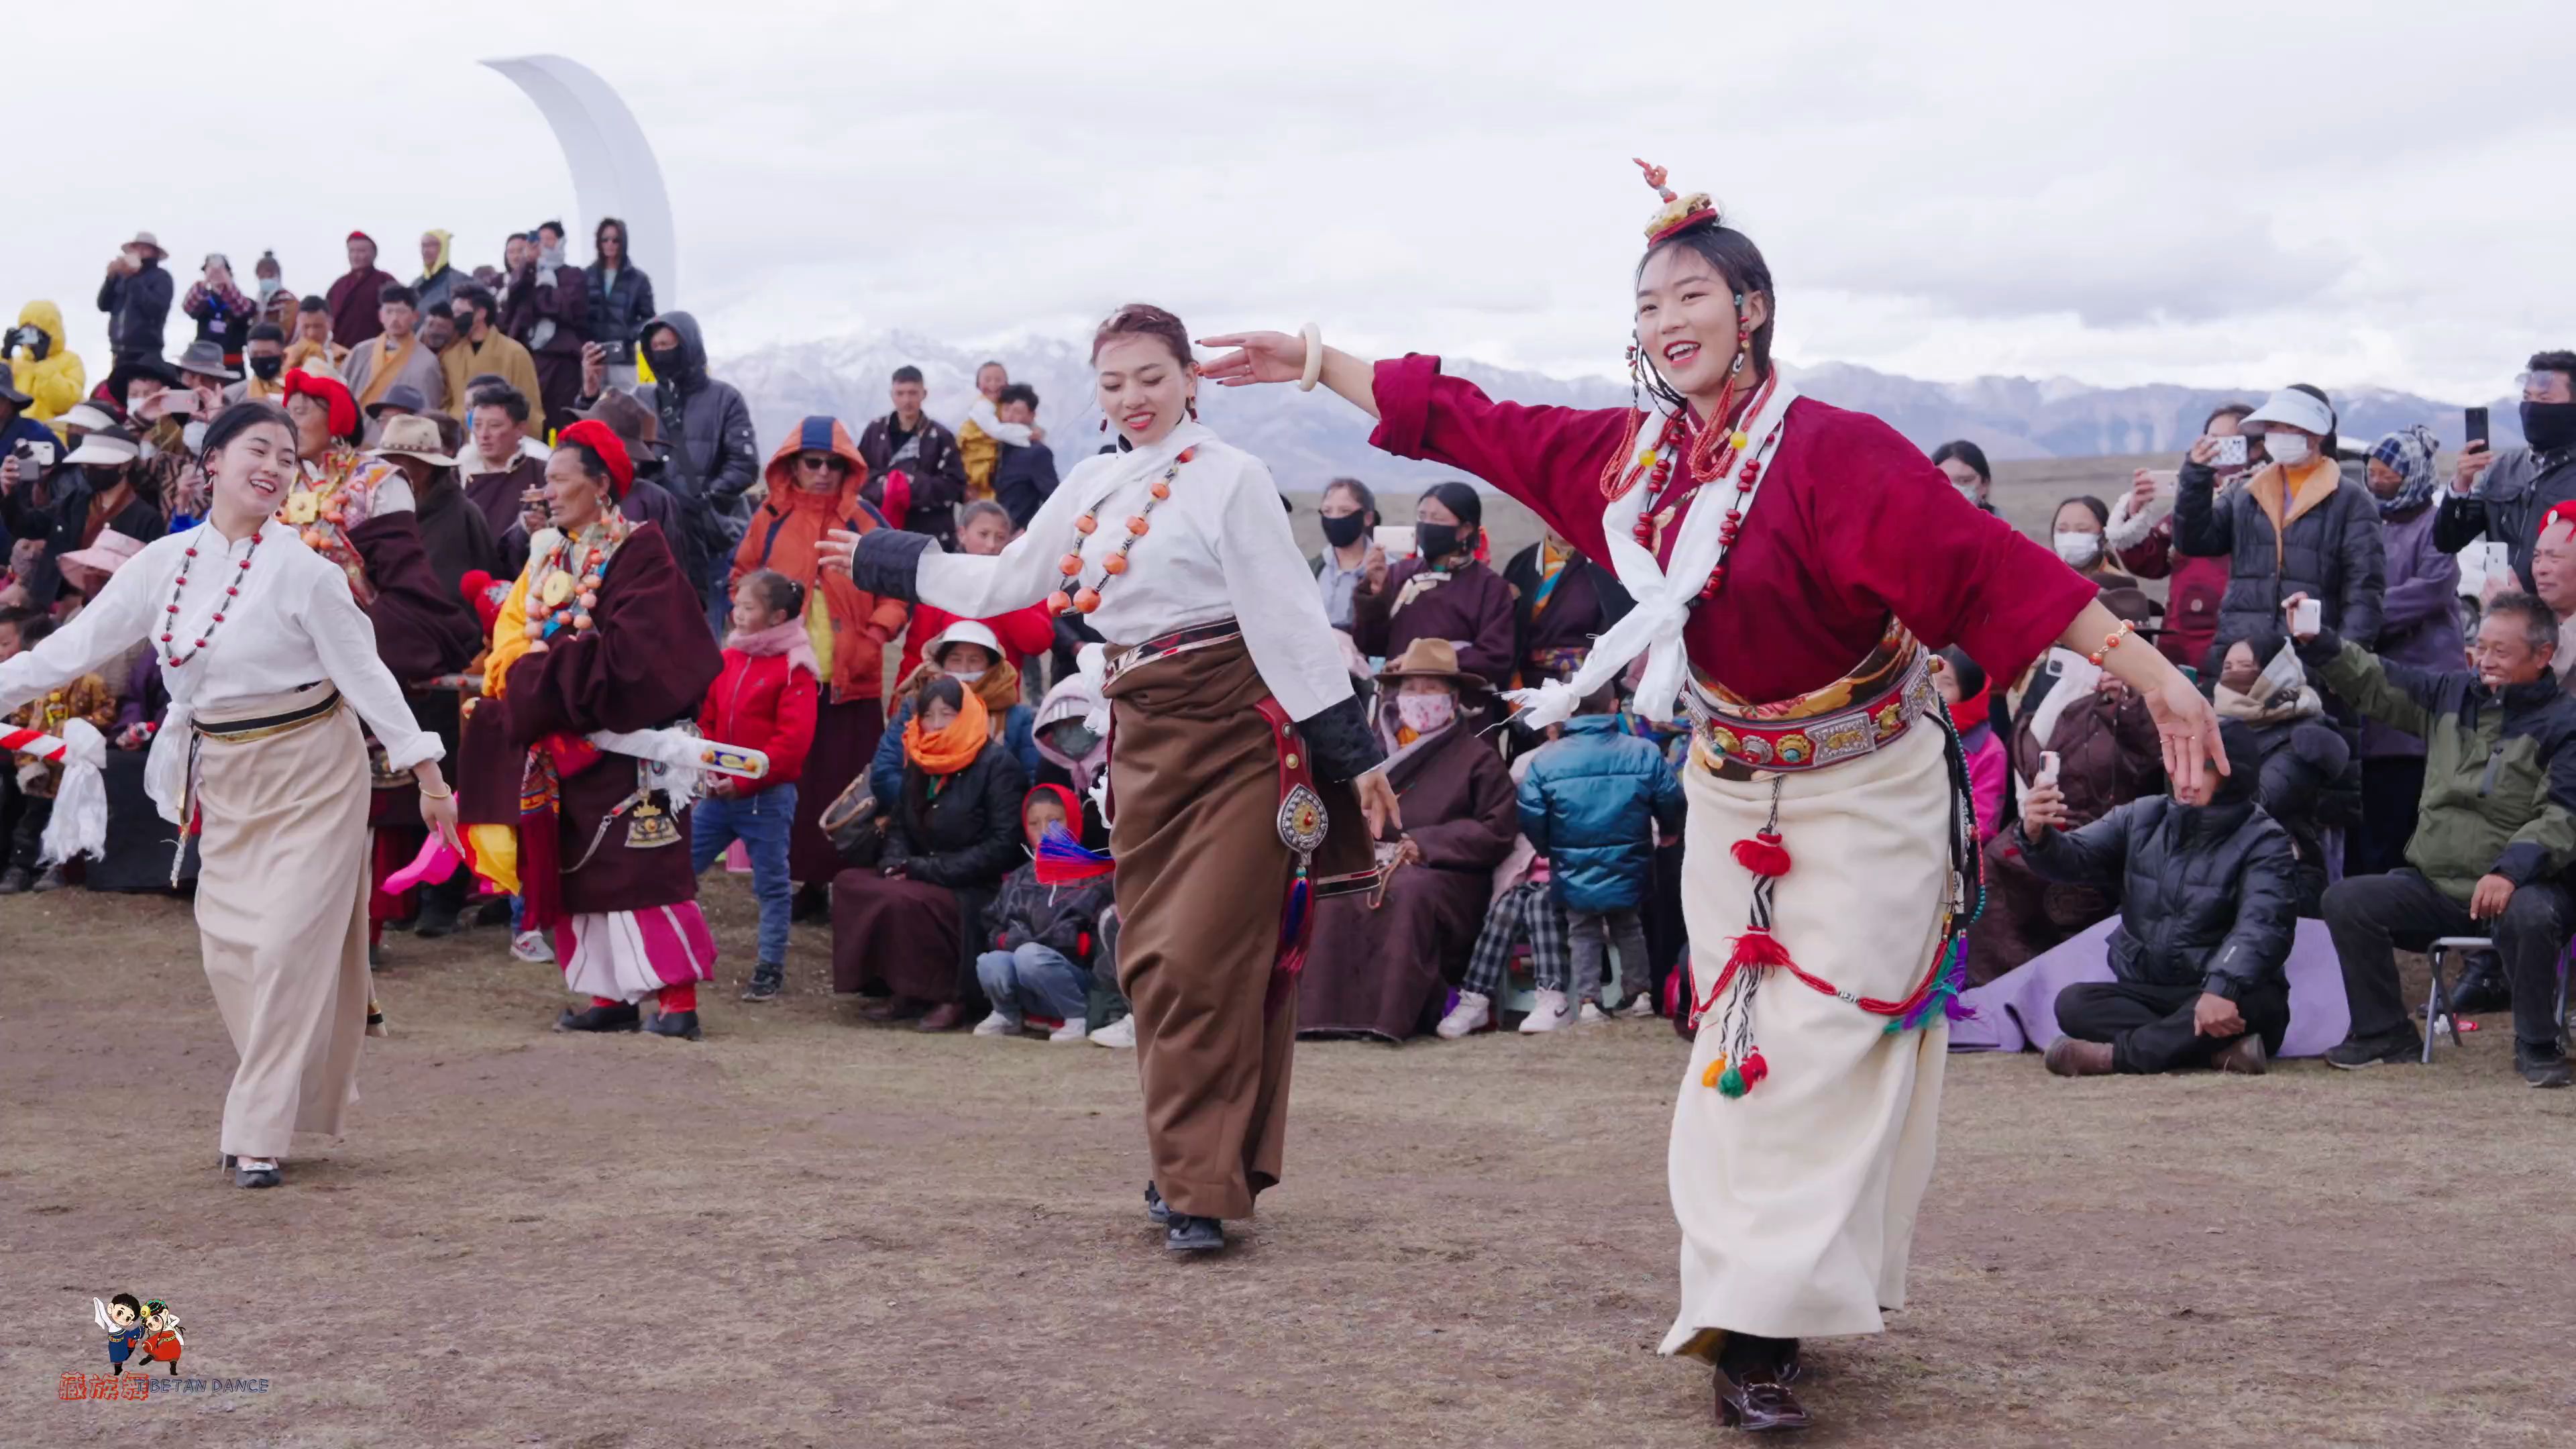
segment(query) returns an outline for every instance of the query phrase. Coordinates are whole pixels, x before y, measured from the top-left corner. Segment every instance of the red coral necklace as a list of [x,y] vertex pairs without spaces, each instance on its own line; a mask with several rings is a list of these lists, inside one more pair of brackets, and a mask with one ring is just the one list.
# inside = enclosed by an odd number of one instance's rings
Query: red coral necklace
[[[205,631],[184,655],[168,648],[174,641],[180,610],[180,600],[200,547],[193,541],[184,549],[182,562],[175,576],[169,603],[166,610],[164,629],[158,637],[167,667],[182,667],[204,650],[227,616],[239,594],[242,577],[249,569],[262,536],[262,531],[254,531],[248,548],[239,562],[234,580],[224,588],[225,600],[212,614]],[[211,523],[200,527],[200,536],[211,528]]]

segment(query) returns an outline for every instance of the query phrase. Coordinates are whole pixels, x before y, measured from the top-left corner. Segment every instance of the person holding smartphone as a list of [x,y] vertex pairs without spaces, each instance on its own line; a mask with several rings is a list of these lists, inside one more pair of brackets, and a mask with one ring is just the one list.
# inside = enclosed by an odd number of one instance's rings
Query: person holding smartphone
[[2303,384],[2282,388],[2242,421],[2242,432],[2261,437],[2268,461],[2225,500],[2214,495],[2221,440],[2207,436],[2195,443],[2178,477],[2174,538],[2175,551],[2187,556],[2224,556],[2230,560],[2230,580],[2219,609],[2213,643],[2225,644],[2277,628],[2281,601],[2296,591],[2322,602],[2326,623],[2342,634],[2366,644],[2377,640],[2383,616],[2387,569],[2377,501],[2363,485],[2343,479],[2338,461],[2335,412],[2321,391]]
[[[2230,579],[2230,560],[2226,555],[2198,557],[2179,554],[2173,546],[2175,508],[2180,474],[2141,469],[2134,471],[2132,488],[2115,502],[2105,538],[2121,566],[2140,580],[2169,579],[2168,604],[2157,648],[2179,667],[2198,668],[2215,640],[2219,609]],[[2255,410],[2251,403],[2231,402],[2214,409],[2204,423],[2201,437],[2214,440],[2210,462],[2214,501],[2223,503],[2251,472],[2265,462],[2261,438],[2243,433],[2241,421]]]
[[2459,454],[2448,495],[2442,500],[2434,530],[2434,546],[2452,554],[2482,537],[2506,545],[2508,560],[2523,589],[2533,588],[2532,551],[2540,520],[2557,504],[2576,497],[2576,351],[2554,350],[2532,354],[2520,379],[2520,419],[2525,446],[2496,449],[2474,440]]

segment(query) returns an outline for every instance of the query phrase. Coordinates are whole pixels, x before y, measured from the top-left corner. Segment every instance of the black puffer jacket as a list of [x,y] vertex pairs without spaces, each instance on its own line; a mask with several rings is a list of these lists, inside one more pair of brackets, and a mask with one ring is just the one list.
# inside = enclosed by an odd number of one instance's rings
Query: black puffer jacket
[[988,744],[966,768],[949,777],[934,799],[930,792],[931,776],[907,760],[900,800],[888,823],[881,867],[903,866],[910,879],[963,891],[990,892],[1024,857],[1020,808],[1027,789],[1026,775],[1010,751]]
[[2324,501],[2290,519],[2278,535],[2258,493],[2280,490],[2279,468],[2269,466],[2213,503],[2214,470],[2188,461],[2180,469],[2174,533],[2174,550],[2185,555],[2230,557],[2231,573],[2217,619],[2216,645],[2282,628],[2282,605],[2295,592],[2321,601],[2326,626],[2367,646],[2380,632],[2385,591],[2384,539],[2376,500],[2363,485],[2344,479]]
[[2043,831],[2034,841],[2016,824],[2030,867],[2043,877],[2064,883],[2122,888],[2124,906],[2108,952],[2113,972],[2123,982],[2172,986],[2196,986],[2235,1001],[2252,983],[2281,981],[2294,930],[2297,863],[2289,833],[2252,801],[2250,772],[2238,771],[2226,796],[2204,808],[2183,807],[2166,795],[2139,799],[2074,832]]
[[673,310],[654,317],[645,325],[644,335],[667,325],[679,339],[681,351],[678,374],[638,389],[638,397],[657,414],[660,448],[666,459],[660,482],[681,502],[692,522],[694,559],[728,559],[745,530],[751,512],[744,493],[759,479],[763,462],[750,413],[742,394],[732,385],[709,377],[702,331],[691,313]]
[[590,339],[606,349],[612,362],[632,364],[643,326],[654,316],[655,302],[651,279],[645,272],[631,266],[621,267],[612,283],[603,264],[595,261],[585,269]]

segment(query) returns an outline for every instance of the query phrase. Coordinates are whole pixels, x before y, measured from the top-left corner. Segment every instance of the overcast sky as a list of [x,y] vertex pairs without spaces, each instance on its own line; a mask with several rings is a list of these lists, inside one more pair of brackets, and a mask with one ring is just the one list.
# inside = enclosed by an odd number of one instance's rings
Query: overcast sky
[[2396,385],[2455,400],[2495,396],[2535,347],[2576,345],[2576,290],[2565,282],[2576,225],[2576,32],[2557,5],[1920,3],[1817,5],[1522,0],[1224,5],[610,3],[219,7],[126,0],[113,13],[56,3],[11,6],[13,181],[0,229],[0,302],[58,299],[96,372],[105,347],[94,296],[106,259],[138,226],[158,233],[184,286],[205,251],[228,252],[241,278],[272,247],[299,291],[326,287],[350,226],[369,230],[408,279],[422,228],[453,229],[465,262],[497,261],[501,233],[575,211],[567,169],[536,107],[478,59],[549,51],[581,60],[622,92],[659,153],[679,226],[687,292],[717,352],[874,327],[912,329],[964,344],[1080,331],[1121,300],[1159,301],[1203,332],[1315,321],[1346,347],[1449,352],[1561,374],[1616,371],[1628,330],[1630,275],[1652,200],[1627,157],[1662,161],[1682,188],[1713,190],[1768,253],[1781,286],[1780,355],[1939,378],[2065,375],[2096,383]]

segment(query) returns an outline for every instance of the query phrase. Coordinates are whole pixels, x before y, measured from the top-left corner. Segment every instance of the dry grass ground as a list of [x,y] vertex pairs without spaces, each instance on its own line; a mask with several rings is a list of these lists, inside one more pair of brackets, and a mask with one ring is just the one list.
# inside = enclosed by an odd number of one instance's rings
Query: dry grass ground
[[[229,1049],[200,975],[184,904],[71,893],[0,903],[0,1441],[15,1445],[1132,1445],[1683,1446],[1715,1443],[1703,1374],[1652,1354],[1670,1307],[1676,1238],[1664,1196],[1664,1129],[1682,1052],[1662,1024],[1440,1044],[1301,1047],[1288,1181],[1223,1259],[1171,1262],[1139,1211],[1145,1166],[1130,1055],[865,1027],[824,993],[822,935],[800,928],[788,1001],[760,1009],[711,993],[705,1044],[549,1035],[562,994],[551,970],[510,963],[497,930],[431,944],[397,936],[378,986],[399,1034],[368,1049],[357,1130],[294,1164],[284,1190],[239,1192],[213,1166]],[[1916,1248],[1912,1306],[1885,1337],[1817,1346],[1818,1445],[2564,1444],[2576,1409],[2569,1331],[2576,1230],[2567,1212],[2576,1094],[2528,1092],[2508,1073],[2506,1032],[2490,1028],[2433,1066],[2342,1075],[2305,1063],[2257,1080],[2055,1081],[2030,1057],[1952,1063],[1941,1162]],[[171,1301],[188,1324],[190,1375],[267,1377],[266,1396],[64,1404],[57,1376],[105,1368],[88,1300],[122,1290]],[[739,880],[710,885],[720,938],[739,964],[752,917]]]

